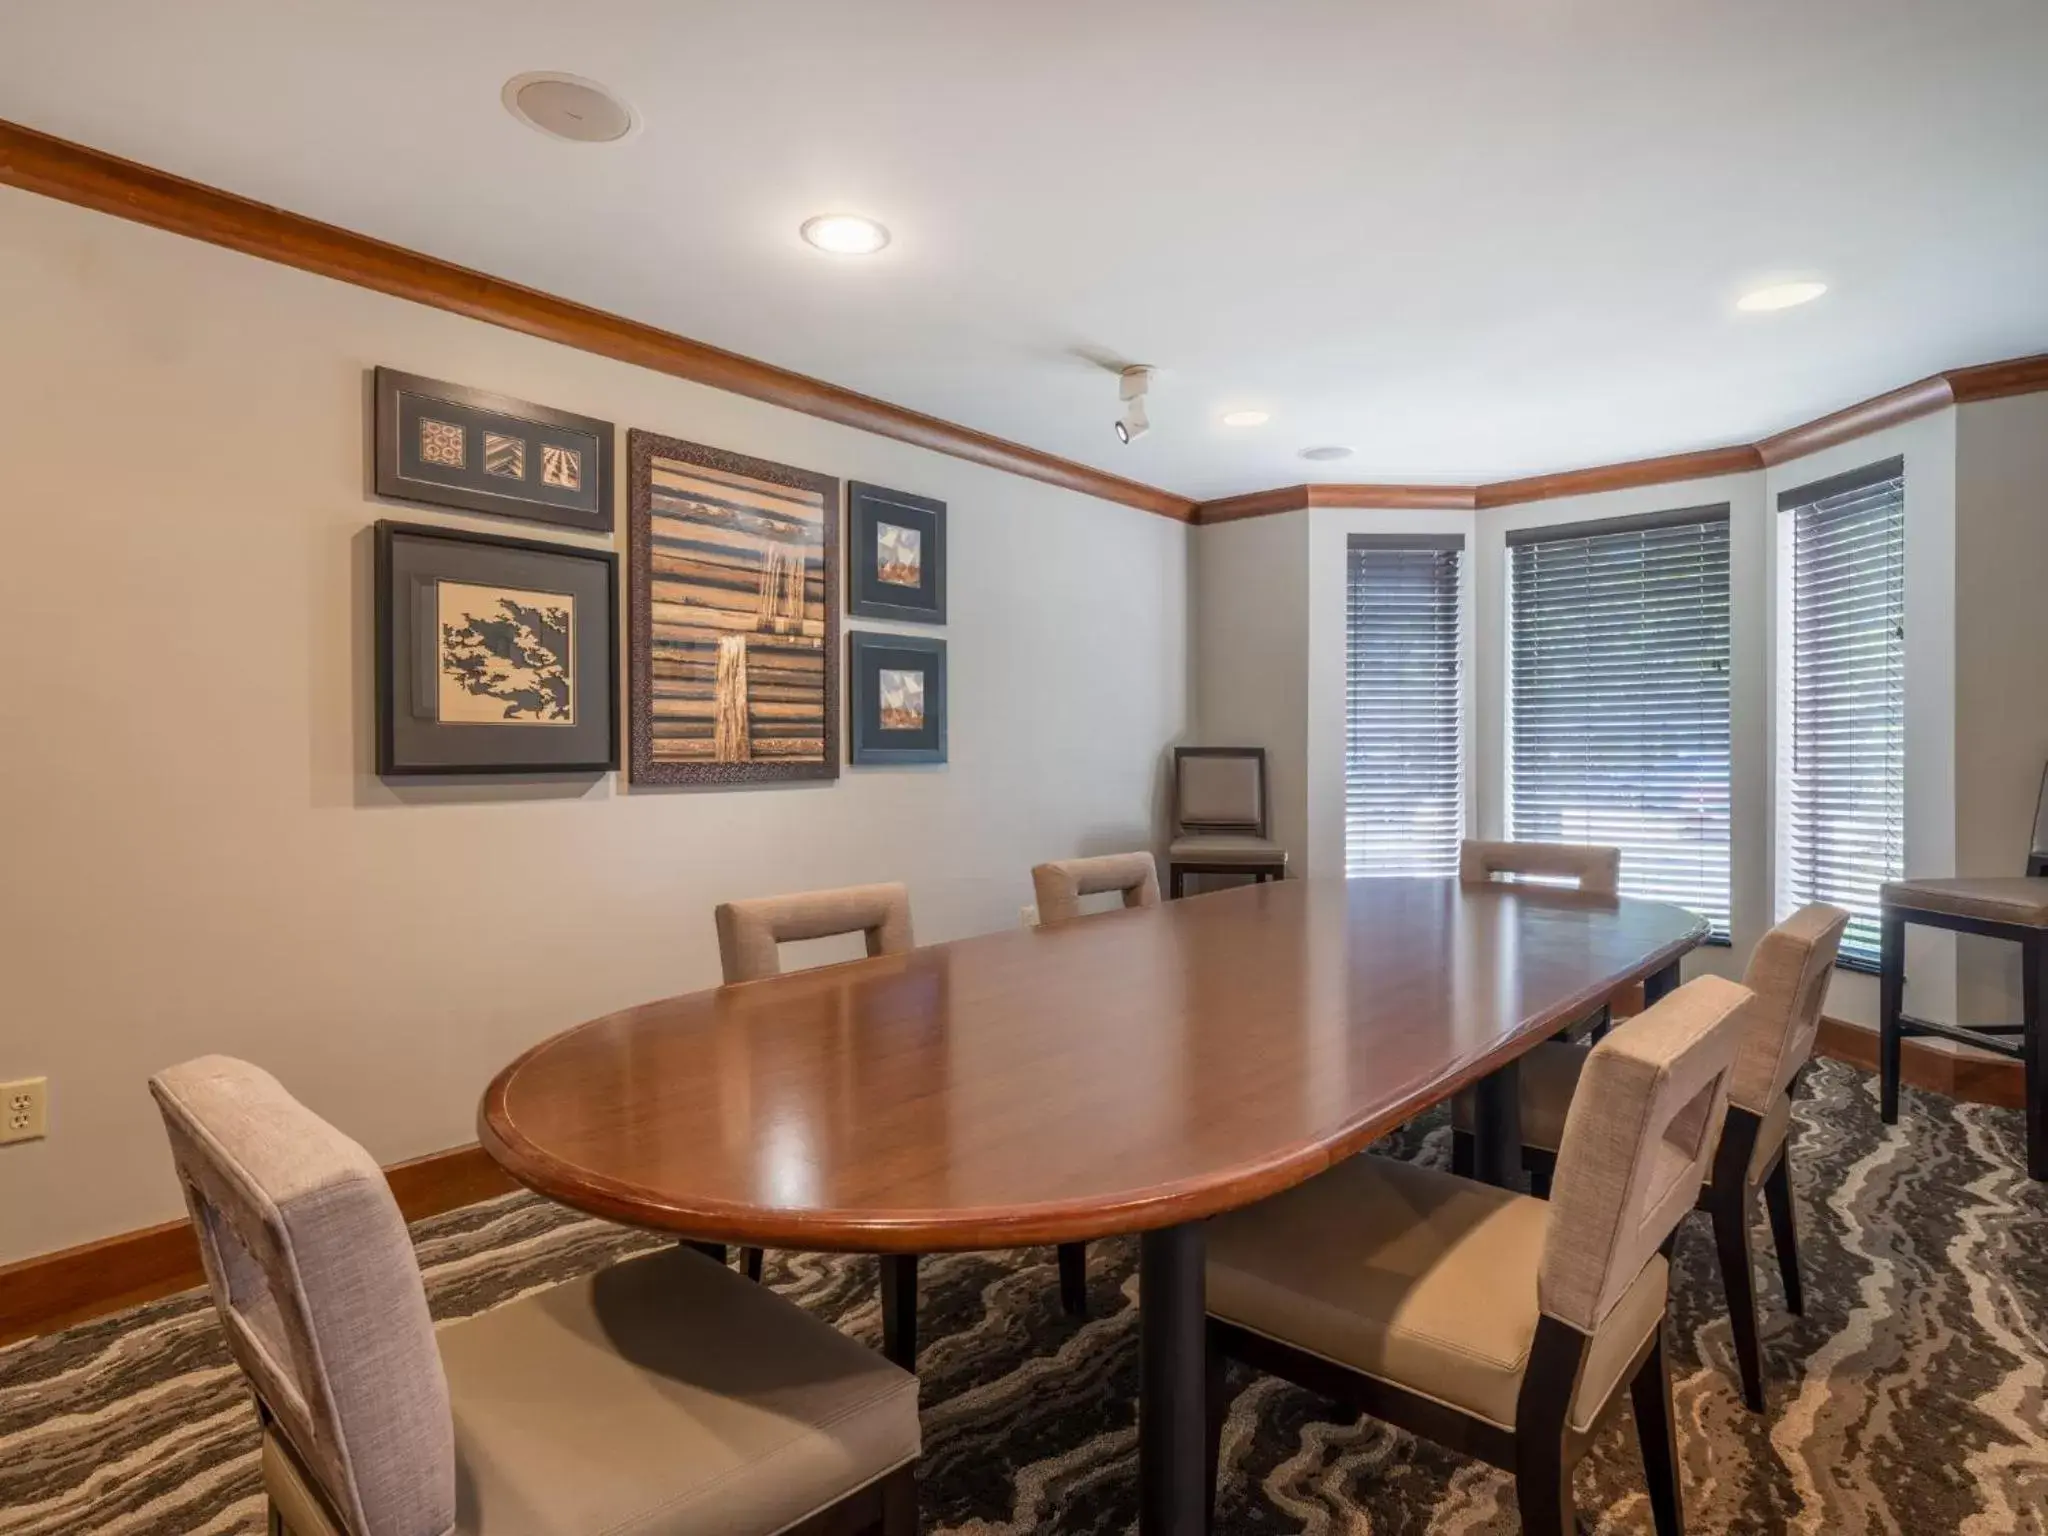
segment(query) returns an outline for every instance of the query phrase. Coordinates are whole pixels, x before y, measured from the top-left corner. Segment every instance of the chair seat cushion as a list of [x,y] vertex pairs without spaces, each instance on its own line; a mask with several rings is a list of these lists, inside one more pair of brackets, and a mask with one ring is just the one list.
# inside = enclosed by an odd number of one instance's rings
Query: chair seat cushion
[[[1573,1044],[1545,1043],[1521,1058],[1520,1069],[1522,1143],[1555,1155],[1561,1146],[1566,1117],[1591,1047]],[[1792,1101],[1782,1093],[1764,1118],[1748,1169],[1751,1184],[1760,1183],[1772,1160],[1787,1139]],[[1454,1103],[1454,1123],[1457,1130],[1472,1131],[1469,1101],[1463,1094]],[[1719,1129],[1713,1133],[1718,1145]]]
[[769,1536],[916,1458],[920,1445],[915,1378],[763,1287],[691,1251],[674,1247],[536,1293],[440,1330],[439,1342],[450,1390],[457,1459],[457,1527],[463,1536]]
[[[1394,1159],[1358,1156],[1275,1198],[1213,1220],[1208,1227],[1208,1307],[1221,1319],[1511,1429],[1538,1320],[1537,1284],[1550,1207],[1541,1201]],[[1590,1428],[1663,1318],[1669,1266],[1655,1255],[1594,1334],[1571,1413],[1575,1428]]]
[[1217,833],[1186,836],[1174,841],[1169,848],[1169,860],[1185,862],[1257,864],[1261,865],[1286,864],[1286,850],[1273,841],[1253,836]]
[[1882,887],[1881,900],[1884,906],[1921,910],[2030,927],[2048,927],[2048,878],[1994,878],[1914,879],[1887,883]]

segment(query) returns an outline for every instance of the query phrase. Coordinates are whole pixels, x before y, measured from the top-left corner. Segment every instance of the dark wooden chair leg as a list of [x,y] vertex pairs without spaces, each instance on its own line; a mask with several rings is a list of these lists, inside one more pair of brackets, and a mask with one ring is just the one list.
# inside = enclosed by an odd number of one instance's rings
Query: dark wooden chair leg
[[1561,1441],[1518,1433],[1516,1443],[1516,1496],[1522,1532],[1527,1536],[1577,1536],[1577,1520],[1570,1465],[1565,1459]]
[[883,1353],[891,1362],[908,1371],[915,1371],[918,1345],[917,1290],[917,1255],[890,1254],[881,1256],[881,1304],[883,1315],[884,1340]]
[[764,1263],[764,1251],[757,1247],[744,1247],[741,1252],[744,1271],[749,1280],[759,1283],[762,1279]]
[[1663,1329],[1661,1325],[1655,1343],[1631,1382],[1631,1394],[1656,1536],[1683,1536],[1682,1496],[1670,1380],[1663,1348]]
[[2023,975],[2022,1057],[2025,1110],[2026,1152],[2029,1178],[2048,1181],[2048,939],[2038,935],[2022,942]]
[[1566,1450],[1571,1399],[1584,1362],[1588,1337],[1547,1315],[1540,1317],[1518,1397],[1512,1444],[1517,1503],[1525,1536],[1576,1536],[1576,1513],[1572,1482],[1573,1461]]
[[1901,1062],[1901,1017],[1903,1001],[1903,969],[1904,919],[1899,915],[1886,909],[1881,916],[1880,1002],[1880,1113],[1883,1124],[1897,1123]]
[[880,1528],[881,1536],[918,1536],[919,1518],[915,1464],[898,1469],[884,1480],[882,1487],[883,1512]]
[[1086,1262],[1087,1252],[1085,1243],[1060,1244],[1057,1251],[1061,1303],[1063,1311],[1070,1317],[1085,1317],[1088,1311]]
[[1180,899],[1184,893],[1184,870],[1177,864],[1169,863],[1169,899]]
[[1788,1309],[1794,1316],[1804,1316],[1803,1293],[1798,1256],[1796,1220],[1789,1174],[1789,1159],[1782,1150],[1774,1167],[1765,1180],[1763,1190]]
[[1206,1341],[1205,1417],[1206,1421],[1206,1455],[1209,1527],[1214,1530],[1219,1489],[1221,1440],[1228,1414],[1228,1401],[1226,1389],[1226,1357],[1211,1329]]
[[1476,1140],[1471,1132],[1454,1129],[1452,1145],[1452,1172],[1460,1177],[1471,1178],[1475,1176],[1476,1166]]
[[1547,1201],[1550,1197],[1554,1167],[1554,1162],[1548,1159],[1542,1159],[1530,1163],[1527,1168],[1531,1196]]
[[728,1252],[726,1244],[692,1240],[686,1240],[684,1246],[702,1254],[722,1266],[728,1262]]
[[1716,1184],[1713,1188],[1711,1212],[1745,1404],[1753,1411],[1761,1413],[1765,1408],[1759,1333],[1746,1205],[1746,1191],[1739,1178],[1732,1185]]

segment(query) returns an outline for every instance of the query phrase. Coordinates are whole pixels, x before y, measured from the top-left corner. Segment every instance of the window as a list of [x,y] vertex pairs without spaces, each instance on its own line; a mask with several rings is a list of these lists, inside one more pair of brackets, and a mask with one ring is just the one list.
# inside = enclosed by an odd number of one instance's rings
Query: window
[[1509,824],[1513,839],[1613,845],[1620,849],[1623,893],[1681,904],[1707,917],[1714,938],[1728,938],[1730,869],[1729,514],[1724,506],[1597,523],[1516,531],[1508,535],[1511,576]]
[[1780,497],[1780,570],[1789,574],[1789,643],[1781,646],[1780,729],[1782,772],[1780,907],[1788,910],[1812,901],[1828,901],[1853,913],[1839,952],[1843,965],[1875,971],[1879,959],[1878,888],[1904,873],[1904,488],[1902,459],[1892,460],[1787,493]]
[[1463,538],[1352,535],[1348,555],[1345,794],[1346,871],[1349,876],[1454,874],[1464,830],[1460,597]]

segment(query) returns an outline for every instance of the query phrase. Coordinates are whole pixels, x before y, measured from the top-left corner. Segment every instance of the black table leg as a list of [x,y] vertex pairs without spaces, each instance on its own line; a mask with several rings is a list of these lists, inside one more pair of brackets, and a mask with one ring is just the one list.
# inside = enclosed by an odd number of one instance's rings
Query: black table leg
[[1139,1410],[1139,1536],[1202,1536],[1208,1521],[1209,1491],[1206,1487],[1206,1349],[1205,1251],[1202,1226],[1194,1223],[1143,1233],[1140,1254],[1141,1388]]
[[1674,961],[1665,967],[1647,977],[1644,982],[1644,1004],[1646,1008],[1654,1004],[1677,988],[1680,980],[1680,962]]
[[2048,1180],[2048,937],[2037,935],[2022,942],[2023,972],[2022,1058],[2026,1148],[2029,1176],[2036,1180]]
[[880,1257],[880,1295],[884,1332],[883,1356],[904,1370],[915,1373],[918,1348],[918,1256],[913,1254],[885,1254]]
[[1518,1061],[1511,1061],[1479,1080],[1473,1087],[1474,1127],[1474,1177],[1483,1182],[1516,1191],[1523,1188],[1522,1147]]
[[1883,1124],[1897,1123],[1900,1085],[1904,967],[1904,917],[1888,907],[1881,913],[1880,1010],[1879,1072],[1880,1078],[1880,1117]]

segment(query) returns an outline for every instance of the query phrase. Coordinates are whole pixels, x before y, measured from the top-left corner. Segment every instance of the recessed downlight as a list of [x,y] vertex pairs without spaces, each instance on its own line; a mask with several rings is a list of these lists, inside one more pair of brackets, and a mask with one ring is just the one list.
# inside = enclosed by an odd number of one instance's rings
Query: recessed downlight
[[801,228],[802,237],[815,248],[834,254],[847,255],[863,255],[877,253],[889,244],[891,237],[888,229],[875,220],[855,214],[837,213],[816,216],[804,222]]
[[1298,455],[1305,460],[1320,462],[1342,460],[1353,455],[1354,450],[1348,446],[1336,445],[1322,445],[1305,448]]
[[1797,281],[1759,287],[1743,294],[1737,301],[1737,309],[1746,312],[1769,312],[1791,308],[1811,302],[1828,292],[1827,284],[1817,281]]
[[1229,411],[1221,416],[1222,424],[1231,427],[1257,427],[1270,421],[1270,413],[1262,410],[1252,409]]
[[597,81],[557,72],[531,72],[513,77],[504,85],[500,98],[512,115],[538,131],[557,138],[582,143],[610,143],[625,138],[639,126],[639,118],[630,105]]

